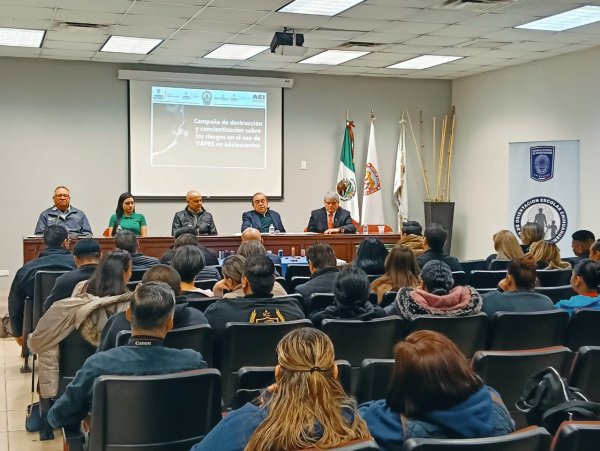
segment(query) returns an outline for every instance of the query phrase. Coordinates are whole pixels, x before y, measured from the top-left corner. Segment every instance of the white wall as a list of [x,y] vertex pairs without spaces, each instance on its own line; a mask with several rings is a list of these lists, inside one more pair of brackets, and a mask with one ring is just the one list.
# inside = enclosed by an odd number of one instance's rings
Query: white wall
[[492,234],[503,228],[507,228],[508,164],[508,143],[541,140],[580,140],[580,177],[579,181],[580,203],[579,226],[600,235],[599,219],[600,213],[597,203],[600,131],[600,92],[598,78],[600,71],[600,46],[593,49],[491,72],[454,81],[452,98],[457,110],[457,129],[453,178],[453,198],[456,202],[455,225],[453,252],[464,259],[483,258],[493,252]]
[[[10,269],[11,278],[0,278],[0,294],[4,300],[13,275],[22,264],[22,237],[33,232],[39,212],[50,206],[53,187],[60,184],[70,186],[73,205],[86,211],[96,235],[101,233],[114,209],[118,195],[127,189],[128,139],[127,108],[127,83],[117,79],[117,71],[121,68],[174,71],[178,68],[11,58],[0,58],[0,180],[1,204],[5,210],[0,243],[0,269]],[[282,74],[264,73],[265,76],[291,77],[295,80],[294,87],[285,92],[284,115],[284,201],[271,203],[272,208],[280,212],[288,231],[300,231],[307,225],[310,210],[322,206],[322,195],[335,185],[347,107],[355,123],[357,177],[362,181],[368,136],[370,109],[376,112],[376,135],[385,196],[386,223],[396,225],[395,209],[391,196],[400,111],[407,104],[414,121],[421,108],[426,118],[444,115],[450,108],[451,82],[442,81]],[[173,213],[185,206],[183,202],[139,202],[137,208],[148,219],[150,235],[169,235]],[[205,207],[213,213],[220,234],[239,232],[242,212],[251,208],[247,202],[221,202],[206,200]],[[419,171],[409,173],[410,212],[415,219],[423,220],[422,188]],[[416,155],[412,151],[408,157],[408,166],[417,169]],[[300,160],[307,160],[308,170],[300,170]],[[198,180],[196,188],[202,190],[202,180]]]

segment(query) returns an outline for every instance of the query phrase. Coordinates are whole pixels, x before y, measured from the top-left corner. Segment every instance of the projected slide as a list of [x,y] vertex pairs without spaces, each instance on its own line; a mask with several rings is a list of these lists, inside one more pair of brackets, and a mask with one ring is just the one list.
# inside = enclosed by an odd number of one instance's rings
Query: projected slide
[[255,91],[200,89],[159,86],[151,86],[151,167],[218,168],[224,169],[231,168],[262,169],[266,168],[267,148],[267,92]]

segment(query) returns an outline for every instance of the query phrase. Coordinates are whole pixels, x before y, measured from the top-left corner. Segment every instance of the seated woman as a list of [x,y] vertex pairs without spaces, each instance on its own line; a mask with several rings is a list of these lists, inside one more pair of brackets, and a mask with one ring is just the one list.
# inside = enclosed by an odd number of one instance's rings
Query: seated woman
[[410,247],[403,245],[396,245],[389,253],[385,260],[385,274],[371,283],[370,291],[377,293],[377,302],[381,303],[384,293],[388,291],[397,291],[402,288],[407,287],[417,287],[419,284],[419,269],[416,260],[415,255]]
[[385,271],[385,260],[388,254],[388,252],[383,243],[378,239],[371,237],[366,237],[360,245],[357,250],[356,256],[353,261],[352,265],[361,269],[369,275],[382,275]]
[[106,253],[102,256],[98,265],[89,280],[80,282],[76,285],[71,296],[76,296],[85,293],[99,297],[112,296],[120,295],[128,292],[127,286],[132,274],[132,262],[131,255],[128,251],[117,249]]
[[561,258],[558,246],[554,243],[547,241],[537,241],[530,246],[529,254],[535,259],[538,269],[546,270],[557,269],[565,269],[570,268],[570,264],[566,261],[562,261]]
[[400,240],[398,242],[399,245],[405,245],[409,247],[413,252],[416,257],[421,255],[425,252],[424,247],[424,238],[422,234],[422,227],[420,223],[416,221],[407,221],[402,223],[401,236]]
[[438,260],[431,260],[424,265],[420,273],[421,285],[417,288],[408,287],[400,289],[394,302],[384,309],[388,315],[397,315],[404,319],[411,319],[415,316],[422,315],[445,316],[465,316],[479,313],[482,306],[482,298],[474,288],[467,286],[457,286],[452,289],[453,283],[452,272],[447,264]]
[[338,372],[334,360],[334,350],[331,340],[322,332],[312,328],[301,328],[290,332],[282,338],[277,347],[278,363],[275,370],[275,384],[269,387],[261,397],[258,406],[250,403],[230,413],[198,444],[193,447],[191,451],[232,451],[300,450],[308,448],[329,449],[353,440],[371,438],[366,425],[357,413],[355,401],[345,394],[337,379]]
[[367,424],[372,435],[382,450],[391,451],[400,451],[405,441],[411,438],[479,438],[505,435],[514,431],[514,423],[497,392],[485,385],[472,369],[468,361],[460,351],[446,336],[433,331],[425,330],[412,333],[395,347],[395,364],[386,399],[367,402],[359,407],[359,412]]
[[[247,258],[254,255],[267,255],[267,251],[263,244],[257,241],[252,240],[250,241],[246,241],[241,243],[237,251],[237,255],[241,255],[242,257]],[[287,295],[287,292],[283,286],[279,282],[275,281],[274,286],[271,293],[275,296],[283,296]],[[244,297],[243,293],[239,295],[234,297]],[[277,272],[275,276],[280,276]],[[240,278],[240,284],[241,282],[241,276]]]
[[544,239],[544,232],[541,226],[534,222],[526,222],[521,229],[521,236],[520,236],[522,244],[521,246],[524,253],[530,252],[529,251],[532,243],[540,241]]
[[519,244],[515,235],[510,230],[502,230],[493,235],[494,250],[495,248],[496,254],[489,255],[486,261],[488,269],[492,269],[491,265],[494,260],[499,261],[507,261],[519,259],[524,256],[523,250]]
[[222,264],[223,279],[219,281],[214,285],[213,290],[214,296],[226,298],[235,298],[244,297],[244,295],[241,284],[244,263],[246,259],[244,256],[237,254],[226,257]]
[[589,259],[595,261],[600,261],[600,240],[597,240],[590,246],[589,251]]
[[137,236],[143,237],[147,236],[147,226],[145,216],[135,212],[135,198],[129,193],[127,192],[120,195],[118,201],[116,209],[116,213],[112,215],[109,221],[110,236],[115,236],[118,231],[122,229],[131,230]]
[[568,300],[562,300],[555,304],[555,307],[565,310],[570,314],[580,309],[600,309],[600,297],[598,293],[598,287],[600,284],[600,263],[592,260],[584,260],[575,266],[571,280],[571,286],[577,294]]
[[316,312],[310,315],[310,319],[316,327],[320,326],[323,319],[353,319],[365,321],[375,318],[386,316],[385,312],[380,306],[374,306],[369,300],[369,281],[365,272],[361,269],[350,266],[346,266],[337,275],[335,281],[333,290],[334,298],[334,303],[326,308],[324,311]]

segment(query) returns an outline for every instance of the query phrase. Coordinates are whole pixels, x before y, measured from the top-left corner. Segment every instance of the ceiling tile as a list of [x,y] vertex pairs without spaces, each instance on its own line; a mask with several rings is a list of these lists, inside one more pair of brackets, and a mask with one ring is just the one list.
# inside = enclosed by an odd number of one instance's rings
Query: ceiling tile
[[51,30],[46,33],[45,40],[60,41],[72,42],[91,43],[102,43],[108,38],[108,34],[100,31],[90,32],[79,32],[64,30]]
[[131,14],[171,17],[182,18],[190,18],[200,11],[203,8],[198,6],[176,5],[161,4],[149,3],[135,2],[129,12]]
[[524,18],[523,16],[495,13],[487,13],[463,20],[457,23],[461,25],[472,26],[488,26],[501,28],[506,27],[513,27],[527,22],[531,18]]
[[395,6],[378,6],[366,4],[361,4],[340,14],[341,17],[374,19],[399,20],[408,19],[414,17],[421,10],[414,8],[406,8]]
[[86,50],[68,49],[47,48],[43,48],[41,54],[42,57],[67,57],[71,59],[89,59],[93,57],[96,51]]
[[267,13],[264,11],[257,11],[246,9],[217,8],[213,7],[209,7],[204,9],[201,13],[196,16],[196,19],[223,22],[231,22],[245,24],[253,24],[263,18]]
[[270,11],[279,9],[284,6],[290,2],[290,0],[253,0],[250,2],[247,0],[215,0],[211,2],[211,6],[228,8],[241,9],[248,6],[251,2],[252,9],[264,11]]
[[404,42],[405,45],[426,46],[438,46],[447,47],[459,44],[464,42],[469,38],[459,37],[437,36],[425,35],[408,41]]
[[327,23],[329,17],[325,16],[310,15],[274,12],[263,16],[258,23],[261,25],[274,26],[282,30],[284,26],[299,29],[296,31],[308,30],[316,27],[323,26]]
[[465,11],[460,11],[436,9],[430,9],[426,10],[423,10],[410,18],[414,22],[449,24],[453,24],[473,17],[477,15],[477,13]]
[[150,27],[136,26],[117,25],[110,27],[110,34],[120,36],[155,38],[165,39],[169,37],[178,30],[175,28],[168,28]]
[[186,18],[141,15],[127,14],[119,21],[119,25],[132,26],[155,27],[160,28],[178,28],[182,26],[187,22]]
[[378,19],[380,20],[370,19],[361,19],[342,17],[332,17],[323,24],[322,28],[330,29],[364,31],[370,31],[393,22],[388,20]]
[[100,47],[100,44],[91,42],[63,41],[58,41],[47,39],[45,39],[43,45],[43,49],[67,49],[93,51],[98,51]]
[[447,26],[443,24],[415,23],[404,21],[390,21],[387,25],[381,26],[374,31],[381,32],[402,33],[409,34],[418,35],[430,33],[442,29]]
[[444,28],[435,31],[430,33],[430,34],[438,36],[459,37],[477,37],[497,31],[498,31],[498,27],[480,27],[460,25],[451,25]]
[[[58,0],[52,3],[55,3],[62,9],[97,11],[117,13],[126,13],[133,3],[132,0]],[[49,3],[47,0],[44,3]]]
[[118,23],[122,17],[123,14],[104,12],[63,9],[59,9],[56,13],[54,17],[55,20],[65,22],[73,22],[88,23],[109,25]]
[[225,32],[232,33],[238,33],[244,30],[248,29],[248,25],[229,22],[207,21],[194,19],[186,24],[183,29],[199,31]]
[[0,17],[5,18],[39,19],[43,19],[48,20],[52,18],[54,12],[53,8],[34,7],[8,6],[0,6]]

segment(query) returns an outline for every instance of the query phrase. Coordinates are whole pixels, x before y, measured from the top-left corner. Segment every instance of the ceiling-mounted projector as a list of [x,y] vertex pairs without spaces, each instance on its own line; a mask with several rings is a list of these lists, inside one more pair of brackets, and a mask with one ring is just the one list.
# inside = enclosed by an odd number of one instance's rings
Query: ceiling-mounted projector
[[298,56],[302,56],[306,54],[309,48],[303,47],[304,39],[304,34],[297,33],[293,30],[289,30],[286,26],[283,32],[276,32],[271,42],[270,47],[271,53],[282,55]]

